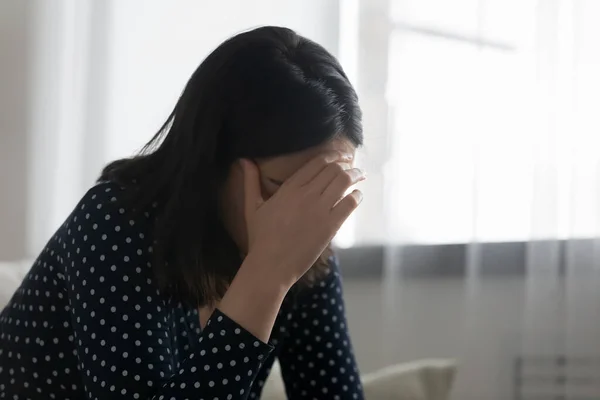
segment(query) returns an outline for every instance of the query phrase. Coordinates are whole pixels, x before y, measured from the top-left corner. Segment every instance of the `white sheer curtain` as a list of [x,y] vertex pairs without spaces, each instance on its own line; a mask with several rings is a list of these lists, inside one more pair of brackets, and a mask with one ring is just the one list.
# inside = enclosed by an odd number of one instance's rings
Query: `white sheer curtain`
[[[594,112],[600,86],[600,78],[593,68],[600,62],[600,51],[595,40],[600,30],[592,21],[600,12],[597,2],[569,0],[476,0],[444,1],[378,0],[362,4],[357,0],[344,1],[347,8],[358,7],[355,15],[347,11],[342,13],[342,25],[357,31],[356,35],[342,31],[341,57],[360,90],[365,113],[367,144],[363,162],[387,173],[386,184],[394,206],[385,217],[392,230],[388,234],[401,242],[438,243],[527,240],[533,238],[596,237],[600,229],[600,217],[597,212],[598,172],[599,120]],[[359,242],[377,241],[357,231],[353,239]],[[353,26],[343,18],[356,18],[361,21]]]
[[[363,160],[371,178],[362,210],[340,236],[341,245],[387,244],[382,303],[389,317],[383,327],[390,347],[402,337],[413,340],[415,350],[398,350],[412,356],[437,355],[457,357],[461,365],[456,391],[456,399],[518,399],[534,394],[577,399],[600,394],[600,167],[600,118],[596,112],[600,103],[600,2],[588,0],[343,0],[341,57],[358,87],[364,109],[367,143]],[[451,282],[436,277],[417,283],[405,277],[403,251],[407,245],[466,244],[465,273]],[[492,243],[521,243],[525,246],[522,272],[508,278],[488,278],[481,261]],[[436,330],[423,335],[421,329]]]

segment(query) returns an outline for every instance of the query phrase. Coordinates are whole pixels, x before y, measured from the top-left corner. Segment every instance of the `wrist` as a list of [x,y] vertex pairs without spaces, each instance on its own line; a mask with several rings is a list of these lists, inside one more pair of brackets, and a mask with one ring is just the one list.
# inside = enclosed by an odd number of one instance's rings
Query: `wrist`
[[289,273],[291,269],[261,252],[257,251],[250,251],[242,263],[239,272],[244,273],[248,272],[251,275],[259,282],[264,289],[270,292],[288,292],[292,286],[296,283],[297,279]]
[[270,333],[282,303],[291,285],[277,279],[270,278],[269,267],[265,265],[257,258],[247,256],[230,285],[218,308],[230,318],[265,343],[269,340]]

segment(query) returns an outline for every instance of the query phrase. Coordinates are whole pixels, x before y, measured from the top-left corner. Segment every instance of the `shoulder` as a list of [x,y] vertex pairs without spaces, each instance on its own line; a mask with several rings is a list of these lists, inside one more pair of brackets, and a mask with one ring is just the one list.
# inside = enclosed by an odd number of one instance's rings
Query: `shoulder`
[[321,287],[329,287],[341,285],[342,278],[339,263],[338,257],[334,253],[328,258],[327,262],[327,266],[324,272],[324,276],[319,280],[315,284]]
[[112,182],[101,182],[89,189],[81,199],[74,211],[74,214],[81,213],[85,209],[85,214],[90,213],[99,213],[95,210],[100,210],[104,208],[114,208],[125,197],[125,189],[122,187]]
[[293,317],[299,315],[303,321],[307,315],[313,315],[317,316],[328,315],[332,316],[337,313],[344,313],[344,303],[342,283],[342,279],[338,262],[337,257],[329,257],[328,271],[316,281],[308,285],[298,288],[289,299],[286,305],[286,309]]
[[127,189],[112,182],[101,182],[89,189],[81,199],[65,223],[72,225],[76,223],[82,225],[93,221],[97,224],[110,225],[118,225],[119,223],[126,222],[132,226],[138,223],[144,223],[144,220],[151,220],[151,216],[148,211],[138,212],[127,203],[128,196]]
[[93,248],[103,247],[111,243],[115,244],[119,242],[126,243],[141,242],[145,245],[149,245],[150,234],[152,230],[152,217],[149,212],[138,212],[128,207],[125,201],[127,193],[125,189],[112,182],[104,182],[96,185],[87,191],[64,224],[63,229],[67,244],[93,246]]
[[310,296],[314,298],[317,296],[321,296],[325,293],[329,292],[341,294],[342,288],[342,277],[337,256],[333,255],[328,258],[327,266],[321,275],[313,282],[298,290],[298,295],[300,299]]
[[[151,264],[151,255],[153,251],[152,219],[149,213],[137,213],[127,207],[122,201],[126,194],[124,189],[113,183],[101,183],[91,188],[82,198],[63,227],[61,238],[64,242],[63,250],[67,276],[75,274],[80,280],[84,276],[89,283],[94,281],[91,275],[98,274],[95,290],[99,290],[100,285],[119,288],[119,284],[126,284],[125,290],[134,283],[142,288],[146,281],[152,279]],[[73,290],[78,288],[73,282]]]

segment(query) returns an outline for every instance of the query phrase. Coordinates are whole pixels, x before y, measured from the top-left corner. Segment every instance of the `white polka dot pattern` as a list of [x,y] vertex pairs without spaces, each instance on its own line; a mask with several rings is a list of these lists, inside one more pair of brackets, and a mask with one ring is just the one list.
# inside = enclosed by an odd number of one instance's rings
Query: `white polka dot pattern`
[[269,344],[260,341],[217,309],[204,328],[200,329],[198,312],[163,296],[158,291],[150,264],[152,252],[151,211],[132,215],[119,206],[120,187],[105,182],[90,190],[42,252],[24,281],[0,316],[0,398],[30,399],[200,399],[258,399],[275,356],[280,358],[288,399],[363,399],[363,394],[346,327],[340,279],[336,263],[327,279],[304,291],[295,300],[287,299],[281,310]]
[[288,399],[363,399],[361,383],[347,328],[342,291],[341,278],[335,261],[331,266],[332,270],[327,279],[302,292],[297,299],[294,306],[288,313],[286,324],[281,326],[283,342],[278,350],[282,376],[284,380]]

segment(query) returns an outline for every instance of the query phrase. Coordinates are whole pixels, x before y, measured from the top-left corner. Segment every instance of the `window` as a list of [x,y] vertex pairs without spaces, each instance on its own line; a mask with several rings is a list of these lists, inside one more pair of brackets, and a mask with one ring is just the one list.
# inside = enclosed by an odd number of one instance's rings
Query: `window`
[[[598,148],[598,140],[580,121],[599,126],[591,112],[577,110],[575,96],[586,94],[586,85],[571,78],[578,65],[573,62],[574,20],[553,14],[554,9],[532,0],[378,0],[373,2],[346,1],[344,7],[358,8],[356,80],[364,109],[369,173],[375,168],[380,169],[382,189],[377,195],[386,197],[368,205],[343,234],[344,242],[351,243],[349,230],[354,230],[354,242],[449,243],[520,241],[536,238],[598,235],[600,224],[594,201],[600,194],[597,178],[598,158],[589,152],[589,145]],[[361,234],[366,223],[377,225],[377,220],[385,237]],[[349,35],[342,32],[342,56],[352,54]],[[382,125],[374,124],[373,119],[387,121]]]

